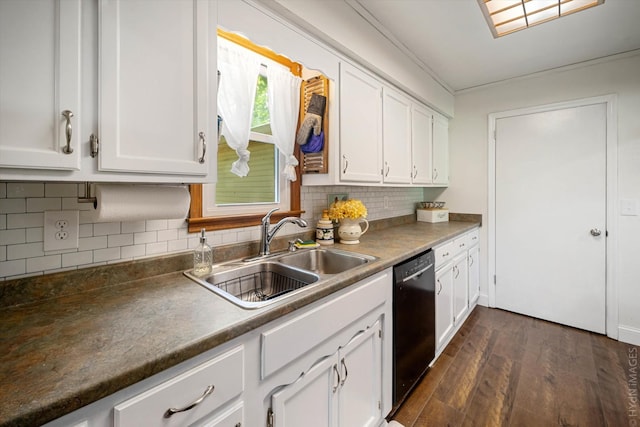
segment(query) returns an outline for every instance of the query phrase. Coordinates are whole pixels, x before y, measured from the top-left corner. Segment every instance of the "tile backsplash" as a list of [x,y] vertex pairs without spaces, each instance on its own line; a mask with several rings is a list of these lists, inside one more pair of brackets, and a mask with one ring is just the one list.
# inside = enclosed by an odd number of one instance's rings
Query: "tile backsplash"
[[[194,248],[198,242],[197,233],[188,234],[185,220],[151,220],[131,222],[91,223],[88,215],[91,205],[76,202],[78,195],[84,194],[84,184],[37,182],[0,182],[0,280],[4,280],[125,261],[141,258],[181,252]],[[427,194],[438,189],[335,186],[302,187],[301,194],[303,216],[312,228],[327,205],[328,194],[347,194],[352,198],[362,199],[368,210],[368,219],[373,220],[406,215],[414,212],[416,202],[427,199]],[[80,211],[79,245],[77,249],[47,251],[43,250],[44,211],[75,210]],[[259,240],[259,226],[237,229],[207,232],[209,243],[216,246]],[[279,234],[295,234],[301,230],[295,226],[289,224]]]

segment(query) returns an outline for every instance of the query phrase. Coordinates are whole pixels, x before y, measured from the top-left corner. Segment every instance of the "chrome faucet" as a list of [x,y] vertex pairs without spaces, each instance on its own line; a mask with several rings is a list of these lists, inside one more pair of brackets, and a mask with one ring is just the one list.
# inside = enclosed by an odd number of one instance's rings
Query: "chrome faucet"
[[308,223],[304,219],[296,217],[286,217],[282,219],[269,231],[271,214],[280,208],[274,208],[263,217],[261,221],[261,231],[260,256],[265,256],[270,254],[270,243],[276,234],[285,223],[293,223],[301,227],[307,227]]

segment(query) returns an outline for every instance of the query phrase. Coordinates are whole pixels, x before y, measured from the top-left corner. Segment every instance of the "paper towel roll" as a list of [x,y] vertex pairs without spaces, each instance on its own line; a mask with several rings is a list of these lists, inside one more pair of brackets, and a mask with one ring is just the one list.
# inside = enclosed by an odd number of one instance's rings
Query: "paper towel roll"
[[187,217],[190,204],[190,193],[185,186],[132,185],[112,184],[96,184],[95,189],[96,202],[94,205],[95,209],[92,215],[93,222],[137,221],[155,219],[182,219]]

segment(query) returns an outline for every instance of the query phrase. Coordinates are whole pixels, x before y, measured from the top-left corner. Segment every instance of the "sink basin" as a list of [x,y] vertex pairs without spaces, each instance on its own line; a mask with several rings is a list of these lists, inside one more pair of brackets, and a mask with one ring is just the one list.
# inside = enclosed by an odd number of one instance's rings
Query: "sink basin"
[[225,267],[208,275],[203,277],[198,277],[189,270],[184,274],[201,285],[243,308],[258,308],[263,307],[293,293],[298,290],[319,280],[319,275],[297,268],[270,261],[264,261],[253,265]]
[[304,250],[284,255],[277,259],[278,262],[286,265],[313,272],[320,275],[335,274],[341,273],[350,269],[368,263],[376,258],[369,256],[336,250],[318,249],[312,249],[310,250]]
[[275,254],[268,258],[256,258],[244,263],[231,262],[214,266],[213,273],[202,277],[195,275],[192,270],[186,271],[185,275],[210,290],[242,308],[249,309],[260,308],[296,294],[305,287],[316,283],[326,276],[340,273],[367,263],[376,259],[370,256],[332,249],[305,249],[295,252],[286,252],[282,254]]

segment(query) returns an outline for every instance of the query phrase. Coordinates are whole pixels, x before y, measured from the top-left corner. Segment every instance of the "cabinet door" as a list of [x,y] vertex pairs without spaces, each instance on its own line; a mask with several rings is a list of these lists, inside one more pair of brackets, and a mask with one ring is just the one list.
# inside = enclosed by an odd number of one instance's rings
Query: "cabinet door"
[[442,348],[447,341],[454,325],[453,320],[453,274],[452,269],[453,265],[449,264],[436,272],[436,347],[437,351]]
[[355,336],[345,347],[339,351],[339,360],[341,383],[339,394],[339,426],[343,427],[358,426],[377,426],[381,418],[382,384],[382,344],[380,319],[373,326]]
[[99,170],[205,176],[215,163],[216,139],[213,123],[216,115],[215,102],[216,25],[213,5],[206,0],[193,0],[152,2],[145,0],[100,0],[99,121],[101,148]]
[[273,394],[271,399],[273,415],[273,427],[327,427],[336,425],[335,415],[336,411],[337,395],[340,385],[339,370],[337,354],[334,354],[321,360],[305,373],[296,381]]
[[445,118],[434,114],[433,119],[433,184],[449,184],[449,163],[448,120]]
[[340,69],[340,153],[341,159],[340,179],[346,181],[379,183],[381,179],[382,123],[382,103],[381,94],[382,86],[378,81],[352,66],[343,62]]
[[[34,1],[12,0],[1,0],[0,5],[0,167],[11,167],[37,169],[79,170],[80,148],[80,66],[80,29],[81,5],[80,0],[59,1],[41,0]],[[70,111],[69,126],[63,114],[66,110]],[[68,128],[70,139],[70,150],[66,150]]]
[[411,103],[409,99],[394,91],[385,87],[383,93],[383,183],[406,184],[411,183]]
[[470,248],[468,252],[468,275],[469,273],[468,281],[469,303],[470,307],[477,302],[478,297],[479,299],[480,287],[480,281],[479,258],[479,246],[476,245]]
[[411,121],[412,131],[412,183],[417,185],[432,184],[432,114],[426,109],[420,106],[414,104],[412,108],[412,117]]
[[464,318],[468,308],[468,275],[467,252],[466,250],[456,257],[453,261],[452,274],[453,272],[454,316],[454,322],[456,324]]

